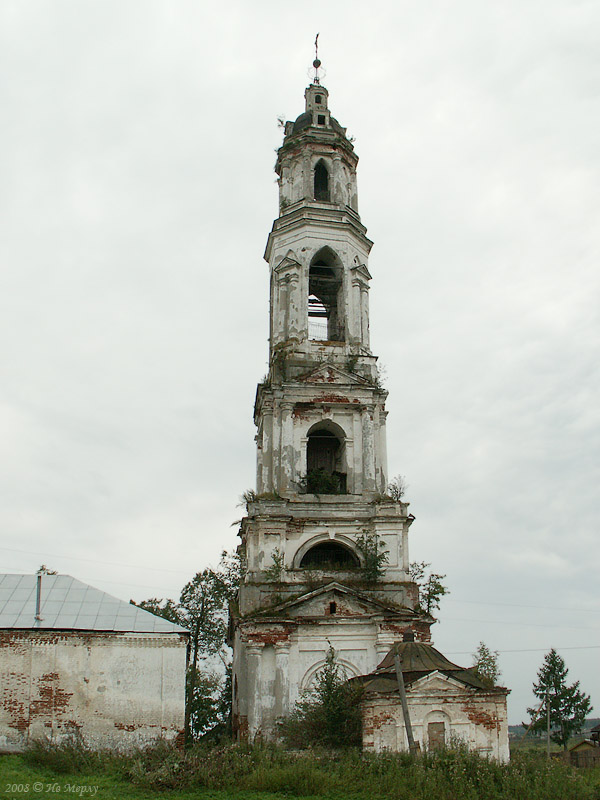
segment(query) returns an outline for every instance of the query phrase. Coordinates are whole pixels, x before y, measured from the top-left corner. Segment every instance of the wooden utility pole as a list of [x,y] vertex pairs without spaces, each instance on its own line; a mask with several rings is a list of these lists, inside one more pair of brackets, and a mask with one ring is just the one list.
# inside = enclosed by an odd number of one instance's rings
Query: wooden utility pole
[[419,752],[419,745],[414,741],[407,701],[402,671],[401,657],[396,649],[394,656],[395,669],[402,707],[404,720],[408,741],[410,754],[415,754]]
[[549,693],[547,690],[546,695],[546,701],[547,723],[547,760],[551,759],[550,758],[550,710]]
[[521,738],[521,742],[523,741],[537,720],[537,718],[541,711],[545,701],[543,699],[537,708],[532,715],[532,719],[525,732]]

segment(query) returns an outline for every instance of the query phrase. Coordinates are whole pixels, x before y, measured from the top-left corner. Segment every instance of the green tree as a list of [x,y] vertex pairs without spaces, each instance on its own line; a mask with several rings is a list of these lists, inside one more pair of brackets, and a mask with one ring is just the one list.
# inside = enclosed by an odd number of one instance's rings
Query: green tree
[[271,557],[272,562],[264,571],[265,577],[267,581],[277,583],[281,581],[281,576],[285,569],[284,556],[282,552],[277,548],[272,552]]
[[419,588],[419,607],[428,614],[431,614],[440,607],[441,598],[450,593],[448,588],[442,582],[447,576],[431,572],[427,575],[427,570],[431,565],[427,562],[411,562],[409,570],[410,576],[417,584]]
[[215,671],[205,670],[198,670],[194,676],[190,667],[187,674],[187,694],[190,699],[189,718],[190,733],[193,739],[198,739],[218,723],[218,703],[222,681],[222,676]]
[[362,720],[360,710],[361,688],[348,681],[345,669],[340,665],[333,647],[330,644],[326,657],[325,664],[316,676],[314,688],[308,692],[298,701],[294,710],[288,717],[280,722],[279,730],[282,737],[290,746],[303,748],[312,746],[339,747],[360,745],[362,736]]
[[376,533],[364,531],[356,537],[356,543],[357,547],[363,556],[363,563],[362,570],[365,580],[369,582],[377,582],[384,576],[385,568],[385,564],[388,563],[389,556],[380,538]]
[[487,686],[492,687],[496,685],[501,673],[498,665],[499,651],[493,651],[481,640],[473,656],[473,669],[482,682]]
[[396,475],[390,482],[387,487],[387,495],[397,502],[401,501],[405,494],[407,487],[405,476],[400,475]]
[[175,623],[181,625],[182,621],[179,612],[178,604],[170,599],[165,600],[156,598],[150,598],[137,603],[130,599],[130,603],[149,612]]
[[328,473],[324,468],[315,468],[308,472],[306,478],[306,492],[316,494],[324,494],[326,495],[343,493],[339,475]]
[[544,702],[543,711],[535,708],[528,708],[527,711],[533,723],[531,729],[540,732],[546,729],[547,721],[545,710],[549,703],[550,715],[551,740],[566,749],[570,737],[580,732],[592,707],[589,696],[579,690],[579,681],[569,685],[567,681],[568,670],[562,658],[553,647],[544,657],[544,661],[537,675],[537,682],[533,684],[533,691],[536,697]]
[[245,561],[239,550],[233,553],[223,550],[221,554],[221,559],[216,574],[223,583],[226,597],[231,603],[236,597],[246,569]]
[[41,575],[58,575],[57,571],[49,568],[44,564],[42,564],[39,569],[38,569],[36,574]]
[[198,661],[201,654],[205,656],[217,654],[224,645],[226,633],[226,610],[227,592],[223,580],[210,568],[197,573],[182,590],[179,605],[179,611],[183,624],[190,632],[191,661],[189,666],[190,672],[187,695],[185,728],[188,741],[192,738],[191,721],[191,714],[196,692],[196,683],[198,676]]
[[193,691],[189,686],[192,676],[191,668],[187,674],[188,693],[191,698],[190,705],[190,719],[189,723],[191,736],[195,741],[206,736],[214,738],[230,733],[231,727],[231,664],[228,663],[225,675],[214,670],[198,670]]
[[[190,633],[190,659],[186,683],[186,707],[185,728],[187,741],[207,731],[208,720],[213,719],[211,710],[218,692],[212,674],[199,668],[199,659],[218,654],[227,668],[227,660],[223,654],[227,629],[227,606],[235,597],[245,567],[239,554],[230,554],[223,551],[218,570],[206,569],[199,572],[183,588],[178,601],[151,598],[138,604],[142,608],[184,626]],[[221,696],[218,703],[224,702]]]

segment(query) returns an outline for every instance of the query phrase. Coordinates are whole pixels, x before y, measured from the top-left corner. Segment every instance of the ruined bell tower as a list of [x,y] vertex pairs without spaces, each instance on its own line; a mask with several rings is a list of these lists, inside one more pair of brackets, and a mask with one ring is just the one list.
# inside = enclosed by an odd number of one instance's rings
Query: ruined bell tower
[[[269,373],[257,389],[254,413],[257,448],[256,493],[250,494],[239,534],[246,571],[232,616],[234,728],[238,738],[270,737],[276,719],[287,714],[323,664],[330,643],[349,677],[373,671],[405,629],[413,630],[418,640],[428,641],[432,618],[417,609],[418,592],[409,575],[408,534],[413,518],[406,503],[389,497],[386,452],[386,392],[381,386],[369,338],[369,254],[372,246],[357,210],[357,156],[345,130],[330,113],[328,90],[320,84],[317,60],[314,80],[305,92],[305,111],[294,121],[287,121],[275,168],[279,181],[279,214],[268,237],[265,255],[270,274]],[[376,581],[369,568],[374,544],[388,555]]]

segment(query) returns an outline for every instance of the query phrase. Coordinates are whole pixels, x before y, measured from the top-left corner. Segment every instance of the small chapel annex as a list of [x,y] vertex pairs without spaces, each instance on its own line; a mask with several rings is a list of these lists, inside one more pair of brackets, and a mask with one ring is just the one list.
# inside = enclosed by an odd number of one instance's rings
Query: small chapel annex
[[[327,89],[320,84],[316,59],[314,80],[305,92],[305,109],[295,121],[288,121],[275,166],[279,187],[279,212],[268,238],[265,254],[270,276],[269,372],[258,386],[254,410],[257,452],[256,492],[247,501],[247,514],[241,522],[239,551],[247,568],[230,619],[230,642],[233,647],[233,730],[238,739],[271,738],[278,719],[288,714],[304,691],[311,687],[331,645],[349,678],[371,675],[405,633],[421,644],[430,643],[430,626],[435,620],[419,608],[418,588],[409,575],[408,533],[414,518],[403,500],[390,498],[386,448],[386,392],[381,385],[369,335],[370,242],[358,211],[357,156],[345,130],[331,114]],[[369,543],[384,549],[388,559],[376,581],[369,576]]]

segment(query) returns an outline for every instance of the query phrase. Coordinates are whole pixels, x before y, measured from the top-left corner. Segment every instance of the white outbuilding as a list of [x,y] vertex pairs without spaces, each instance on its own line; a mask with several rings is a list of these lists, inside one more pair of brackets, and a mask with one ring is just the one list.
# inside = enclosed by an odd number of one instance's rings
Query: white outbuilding
[[186,664],[188,633],[184,628],[85,584],[68,575],[32,575],[2,574],[0,578],[0,750],[21,749],[34,739],[61,741],[74,735],[91,747],[124,749],[149,743],[158,739],[172,740],[182,735],[184,724]]

